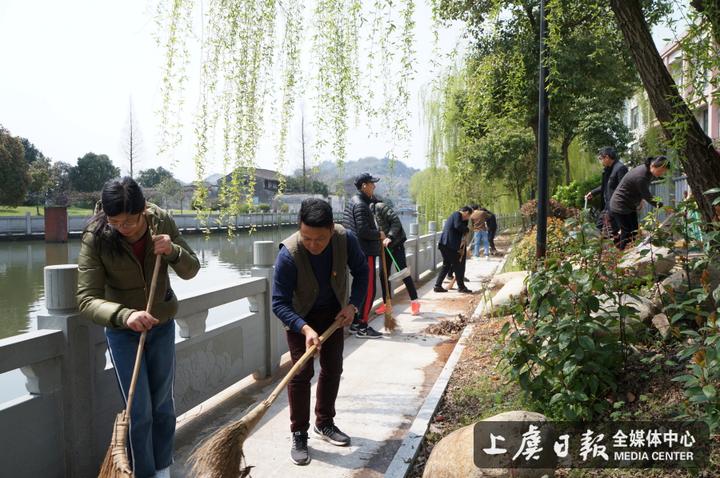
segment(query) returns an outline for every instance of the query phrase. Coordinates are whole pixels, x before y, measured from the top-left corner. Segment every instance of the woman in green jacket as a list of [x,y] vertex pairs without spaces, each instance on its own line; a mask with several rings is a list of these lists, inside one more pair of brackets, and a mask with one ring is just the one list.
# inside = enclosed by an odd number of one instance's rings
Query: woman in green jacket
[[[120,180],[110,180],[103,188],[101,202],[84,230],[78,264],[78,305],[83,316],[105,327],[108,346],[123,398],[127,399],[140,333],[148,331],[130,419],[129,444],[135,478],[143,478],[169,476],[169,467],[173,460],[173,444],[176,420],[173,397],[175,358],[175,327],[173,318],[177,312],[178,302],[169,282],[168,265],[183,279],[190,279],[196,275],[200,266],[196,255],[183,239],[171,217],[164,210],[146,202],[141,189],[132,178],[127,177]],[[145,312],[155,260],[158,255],[162,257],[152,312]]]

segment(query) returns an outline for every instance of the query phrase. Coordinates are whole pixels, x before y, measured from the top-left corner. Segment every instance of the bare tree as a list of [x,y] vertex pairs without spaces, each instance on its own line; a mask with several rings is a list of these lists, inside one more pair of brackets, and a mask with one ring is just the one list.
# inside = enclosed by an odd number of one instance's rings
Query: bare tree
[[307,191],[306,184],[306,144],[305,129],[304,112],[304,108],[301,112],[301,135],[302,157],[302,191],[303,193]]
[[134,117],[134,113],[131,98],[129,104],[129,113],[128,122],[123,137],[122,144],[124,152],[129,164],[129,171],[130,177],[134,177],[134,166],[140,162],[139,158],[142,150],[142,142],[137,121]]

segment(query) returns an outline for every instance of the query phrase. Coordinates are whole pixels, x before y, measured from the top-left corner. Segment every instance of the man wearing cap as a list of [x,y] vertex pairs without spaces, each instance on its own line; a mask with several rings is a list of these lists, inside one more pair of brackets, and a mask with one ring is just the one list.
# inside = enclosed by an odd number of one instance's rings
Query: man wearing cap
[[380,180],[366,172],[356,176],[354,183],[358,191],[348,202],[344,211],[343,226],[354,233],[359,240],[361,248],[366,256],[369,271],[368,278],[367,290],[359,316],[350,328],[360,338],[380,338],[381,334],[368,325],[370,311],[376,292],[376,260],[381,251],[381,243],[390,242],[382,231],[378,231],[370,206],[375,188],[375,183]]

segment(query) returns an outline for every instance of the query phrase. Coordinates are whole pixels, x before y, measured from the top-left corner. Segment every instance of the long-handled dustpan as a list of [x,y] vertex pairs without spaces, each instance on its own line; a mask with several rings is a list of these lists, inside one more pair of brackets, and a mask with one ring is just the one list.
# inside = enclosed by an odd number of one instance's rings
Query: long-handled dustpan
[[396,260],[391,252],[389,248],[385,248],[397,270],[398,271],[387,277],[388,281],[396,281],[405,279],[406,277],[410,277],[411,273],[408,267],[403,268],[401,269],[398,265]]

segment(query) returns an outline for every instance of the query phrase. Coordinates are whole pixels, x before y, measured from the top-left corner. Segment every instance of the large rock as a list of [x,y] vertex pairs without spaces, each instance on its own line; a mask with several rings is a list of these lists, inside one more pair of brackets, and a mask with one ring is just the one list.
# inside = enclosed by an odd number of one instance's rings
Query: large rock
[[492,297],[488,308],[486,308],[486,313],[492,315],[496,315],[502,308],[511,304],[513,300],[524,295],[526,290],[525,276],[518,275],[509,281]]
[[661,335],[664,340],[668,338],[671,328],[671,326],[667,317],[665,314],[658,314],[653,317],[652,322],[653,326],[658,329]]
[[[519,468],[507,469],[480,469],[475,466],[473,457],[474,439],[474,424],[454,431],[437,443],[433,449],[424,469],[423,478],[537,478],[554,476],[554,470],[544,470]],[[498,414],[483,421],[546,421],[545,417],[538,413],[522,411],[513,411]],[[521,443],[521,436],[507,435],[505,443]]]
[[[656,308],[652,301],[643,297],[635,297],[628,295],[621,296],[621,303],[627,306],[631,306],[638,311],[634,314],[624,317],[625,331],[628,336],[631,340],[647,329],[646,322],[650,321],[655,314]],[[617,315],[617,305],[615,301],[604,295],[597,297],[600,301],[600,310],[591,314],[594,318],[603,315]],[[610,333],[620,336],[619,325],[610,327]],[[597,336],[605,336],[606,333],[599,331],[594,334]]]
[[529,271],[513,271],[494,275],[489,285],[489,288],[494,288],[498,286],[503,286],[512,280],[520,277],[524,279],[529,275]]
[[662,247],[656,247],[650,244],[639,245],[626,252],[622,260],[619,264],[619,268],[630,269],[641,275],[649,274],[653,272],[653,261],[654,263],[654,270],[657,275],[664,276],[668,274],[673,268],[675,264],[675,255],[668,248]]

